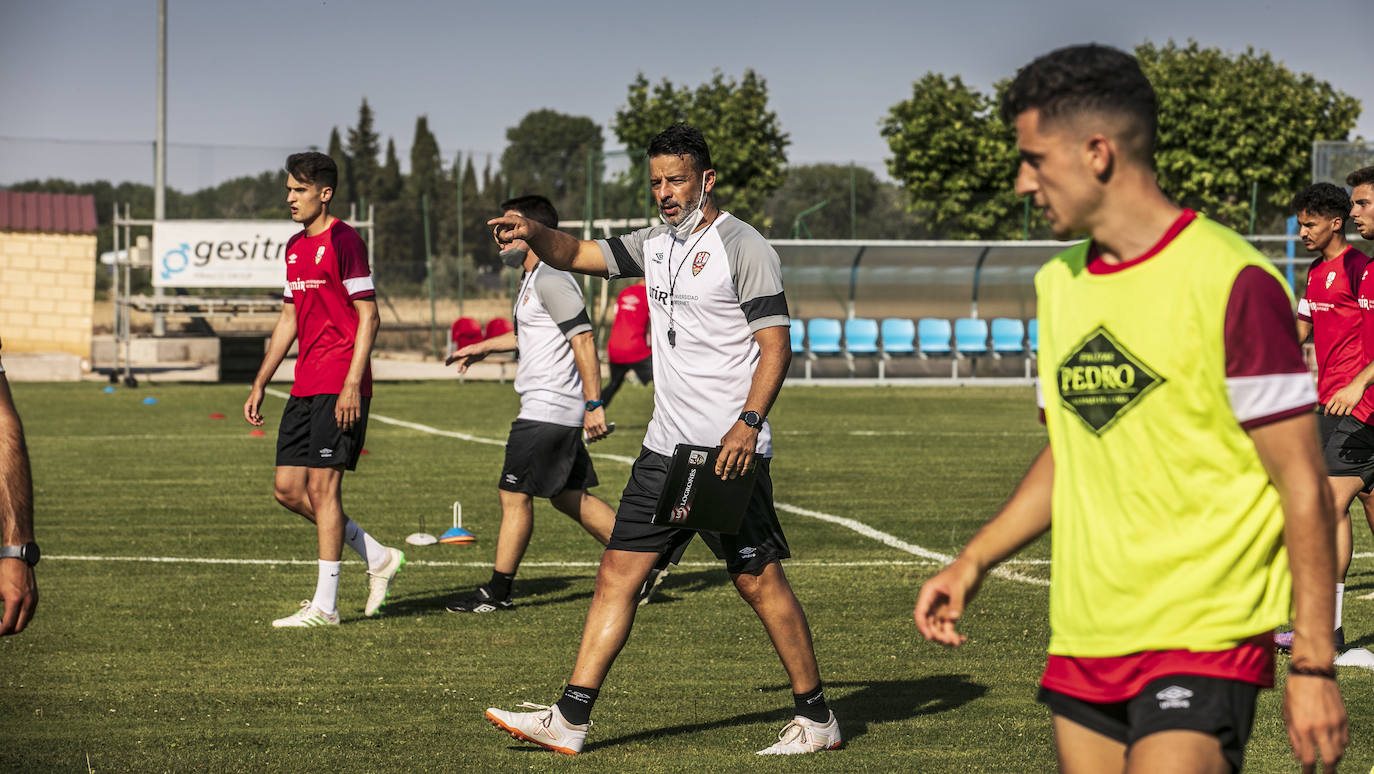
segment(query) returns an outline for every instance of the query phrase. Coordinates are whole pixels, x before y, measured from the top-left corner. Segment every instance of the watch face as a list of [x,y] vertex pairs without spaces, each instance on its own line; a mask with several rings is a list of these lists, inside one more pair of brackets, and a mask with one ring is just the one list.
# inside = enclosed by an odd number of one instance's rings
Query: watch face
[[759,414],[754,411],[747,411],[742,414],[740,418],[746,425],[752,428],[756,428],[761,426],[762,420]]
[[33,566],[38,563],[40,556],[40,551],[37,543],[30,541],[22,547],[22,558],[28,565]]

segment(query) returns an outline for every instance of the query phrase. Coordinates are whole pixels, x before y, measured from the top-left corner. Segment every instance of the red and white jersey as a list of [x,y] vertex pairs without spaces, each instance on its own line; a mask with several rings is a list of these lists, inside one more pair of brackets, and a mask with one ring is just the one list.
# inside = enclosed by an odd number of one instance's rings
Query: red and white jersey
[[1356,376],[1368,362],[1361,341],[1361,312],[1356,294],[1369,258],[1351,246],[1337,258],[1314,261],[1308,271],[1306,289],[1298,304],[1297,318],[1312,323],[1318,370],[1318,401],[1324,405]]
[[[1367,282],[1371,268],[1374,268],[1374,260],[1371,260],[1361,272],[1358,286],[1357,299],[1361,314],[1359,329],[1362,347],[1367,356],[1374,356],[1374,283]],[[1374,390],[1366,390],[1360,402],[1351,413],[1357,418],[1367,424],[1374,424]]]
[[623,289],[618,295],[615,315],[607,345],[608,362],[620,364],[638,362],[653,355],[647,340],[649,325],[649,310],[646,287],[640,283]]
[[[340,393],[352,360],[359,319],[353,301],[372,297],[376,294],[367,259],[366,245],[356,231],[345,222],[336,219],[319,235],[307,236],[303,230],[287,243],[285,301],[296,306],[298,351],[292,395],[305,396]],[[372,395],[370,364],[364,370],[361,387],[362,396]]]

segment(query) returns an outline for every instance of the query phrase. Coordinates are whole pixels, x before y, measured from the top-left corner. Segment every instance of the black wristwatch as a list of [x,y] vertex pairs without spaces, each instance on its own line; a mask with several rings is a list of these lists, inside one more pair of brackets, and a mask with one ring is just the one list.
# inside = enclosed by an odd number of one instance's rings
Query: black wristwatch
[[604,401],[597,399],[599,400],[590,400],[585,403],[585,410],[589,412],[601,407],[604,406]]
[[37,543],[32,540],[22,545],[7,545],[0,548],[0,559],[9,558],[18,558],[25,562],[28,566],[33,567],[40,561],[40,551]]
[[749,410],[744,412],[737,418],[747,426],[754,429],[760,429],[763,423],[763,417],[756,411]]

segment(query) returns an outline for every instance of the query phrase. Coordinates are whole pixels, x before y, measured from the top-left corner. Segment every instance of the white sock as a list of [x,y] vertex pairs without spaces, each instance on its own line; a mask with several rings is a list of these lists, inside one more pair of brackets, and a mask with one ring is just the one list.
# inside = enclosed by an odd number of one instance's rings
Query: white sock
[[1341,628],[1342,624],[1343,596],[1345,588],[1345,583],[1337,583],[1336,589],[1335,624],[1335,628]]
[[318,609],[327,614],[337,613],[337,598],[341,561],[331,561],[319,560],[317,586],[313,601],[313,605]]
[[348,546],[355,550],[371,570],[375,570],[385,563],[388,556],[384,546],[374,539],[360,525],[347,518],[344,527],[344,538]]

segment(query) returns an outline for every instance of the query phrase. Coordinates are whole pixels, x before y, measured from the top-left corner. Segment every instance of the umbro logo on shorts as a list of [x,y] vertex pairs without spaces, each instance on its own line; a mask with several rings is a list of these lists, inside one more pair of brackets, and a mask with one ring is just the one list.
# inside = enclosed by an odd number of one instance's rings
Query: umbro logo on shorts
[[333,450],[329,448],[323,448],[319,450],[319,456],[322,458],[330,458],[333,454]]
[[1191,690],[1175,685],[1158,692],[1156,696],[1160,703],[1160,709],[1186,709],[1190,707],[1190,699],[1194,694]]
[[518,475],[507,473],[504,477],[505,482],[509,484],[514,484],[518,483],[519,479]]
[[739,552],[740,557],[745,559],[752,558],[756,555],[758,550],[757,547],[747,546],[740,549]]

